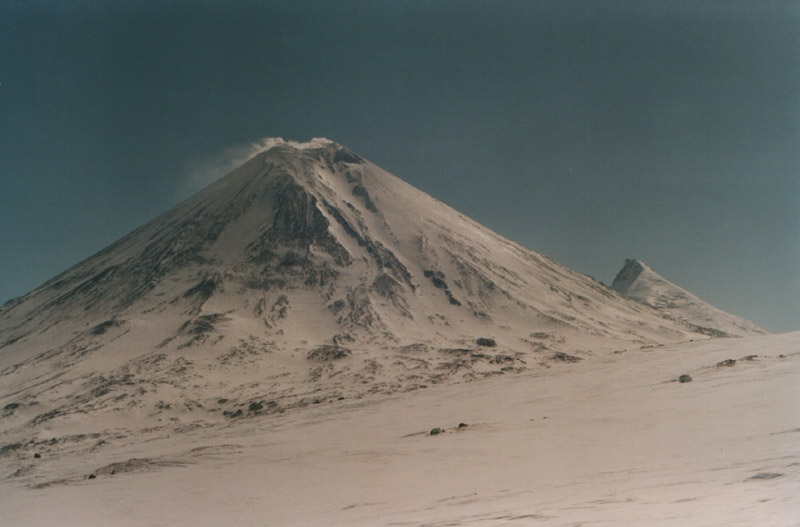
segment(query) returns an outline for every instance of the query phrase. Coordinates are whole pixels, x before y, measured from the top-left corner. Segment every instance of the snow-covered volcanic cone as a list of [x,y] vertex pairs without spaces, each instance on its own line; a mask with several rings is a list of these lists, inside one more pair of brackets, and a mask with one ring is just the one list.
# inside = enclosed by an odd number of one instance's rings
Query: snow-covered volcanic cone
[[8,302],[0,311],[0,374],[8,402],[22,404],[9,424],[35,426],[102,410],[146,420],[177,417],[178,422],[277,412],[323,399],[411,390],[424,386],[525,370],[569,355],[576,359],[619,349],[685,341],[699,336],[688,324],[664,319],[651,309],[621,297],[587,276],[572,271],[485,228],[336,143],[321,139],[301,144],[272,140],[271,147],[187,200],[25,296]]
[[[784,513],[797,454],[785,451],[798,425],[773,404],[787,395],[754,401],[752,395],[773,385],[784,392],[797,384],[796,336],[711,341],[732,329],[672,315],[631,299],[487,229],[334,142],[318,139],[302,144],[278,140],[231,173],[110,246],[0,310],[0,523],[15,525],[247,525],[520,524],[543,521],[589,523],[581,510],[620,526],[642,516],[632,504],[659,504],[658,519],[677,502],[676,525],[691,525],[684,513],[697,503],[714,512],[733,488],[748,499],[735,501],[771,526]],[[709,443],[696,437],[706,425],[717,431]],[[758,504],[769,498],[777,515],[764,514]],[[731,387],[743,374],[749,382],[746,392]],[[759,417],[737,428],[748,411]],[[680,484],[686,479],[697,483],[684,493]]]

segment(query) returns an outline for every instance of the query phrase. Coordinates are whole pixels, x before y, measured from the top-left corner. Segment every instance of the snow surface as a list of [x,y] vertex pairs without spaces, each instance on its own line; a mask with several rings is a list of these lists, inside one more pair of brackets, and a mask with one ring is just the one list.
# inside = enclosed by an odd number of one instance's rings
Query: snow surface
[[[318,525],[366,526],[389,525],[468,525],[783,526],[798,525],[800,498],[800,332],[785,335],[716,340],[629,351],[579,363],[563,363],[547,370],[389,396],[375,396],[353,401],[331,401],[269,418],[193,428],[147,442],[141,434],[111,439],[104,447],[61,454],[39,447],[41,459],[2,457],[5,472],[20,469],[25,475],[0,481],[0,517],[5,525],[117,526]],[[693,382],[675,382],[680,374],[691,374]],[[114,428],[118,423],[105,419],[97,426]],[[733,366],[716,366],[727,359],[738,359]],[[433,427],[443,427],[444,433],[428,436]]]

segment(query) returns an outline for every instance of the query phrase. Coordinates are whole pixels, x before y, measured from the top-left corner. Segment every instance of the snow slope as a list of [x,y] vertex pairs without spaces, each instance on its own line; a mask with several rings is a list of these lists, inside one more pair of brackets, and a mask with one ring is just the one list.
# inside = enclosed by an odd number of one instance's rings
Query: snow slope
[[610,287],[626,297],[656,309],[667,318],[685,322],[710,335],[723,336],[740,336],[765,334],[769,333],[751,322],[716,308],[701,299],[660,276],[642,261],[628,258]]
[[[631,351],[577,363],[563,363],[546,370],[388,396],[375,395],[358,401],[333,401],[265,419],[236,421],[225,427],[198,427],[145,443],[142,435],[111,439],[103,448],[87,448],[67,454],[46,442],[1,457],[6,473],[16,470],[21,475],[0,481],[0,515],[4,525],[121,526],[157,525],[180,526],[254,525],[308,526],[581,525],[657,526],[735,526],[786,527],[798,524],[800,502],[800,332],[784,335],[715,340]],[[692,382],[675,381],[682,374],[691,374]],[[437,436],[428,435],[435,426],[445,430]]]

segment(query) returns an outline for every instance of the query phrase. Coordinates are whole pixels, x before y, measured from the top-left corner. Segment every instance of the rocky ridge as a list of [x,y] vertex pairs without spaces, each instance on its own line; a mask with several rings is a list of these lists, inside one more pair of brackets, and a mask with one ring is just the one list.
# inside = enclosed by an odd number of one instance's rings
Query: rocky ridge
[[666,318],[688,324],[698,332],[717,337],[759,335],[769,333],[751,322],[716,308],[694,295],[663,278],[644,263],[635,259],[626,259],[625,264],[614,279],[611,288],[626,297],[655,309]]

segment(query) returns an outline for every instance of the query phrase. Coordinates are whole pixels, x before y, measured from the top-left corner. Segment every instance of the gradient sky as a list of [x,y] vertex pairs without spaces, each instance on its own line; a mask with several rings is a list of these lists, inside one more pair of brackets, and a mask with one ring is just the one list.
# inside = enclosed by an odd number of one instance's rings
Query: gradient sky
[[413,1],[315,2],[3,0],[0,13],[0,302],[22,295],[167,209],[214,177],[251,142],[270,135],[303,141],[316,136],[330,137],[501,234],[609,284],[628,256],[642,259],[663,276],[713,304],[774,331],[800,330],[800,2],[596,1]]

